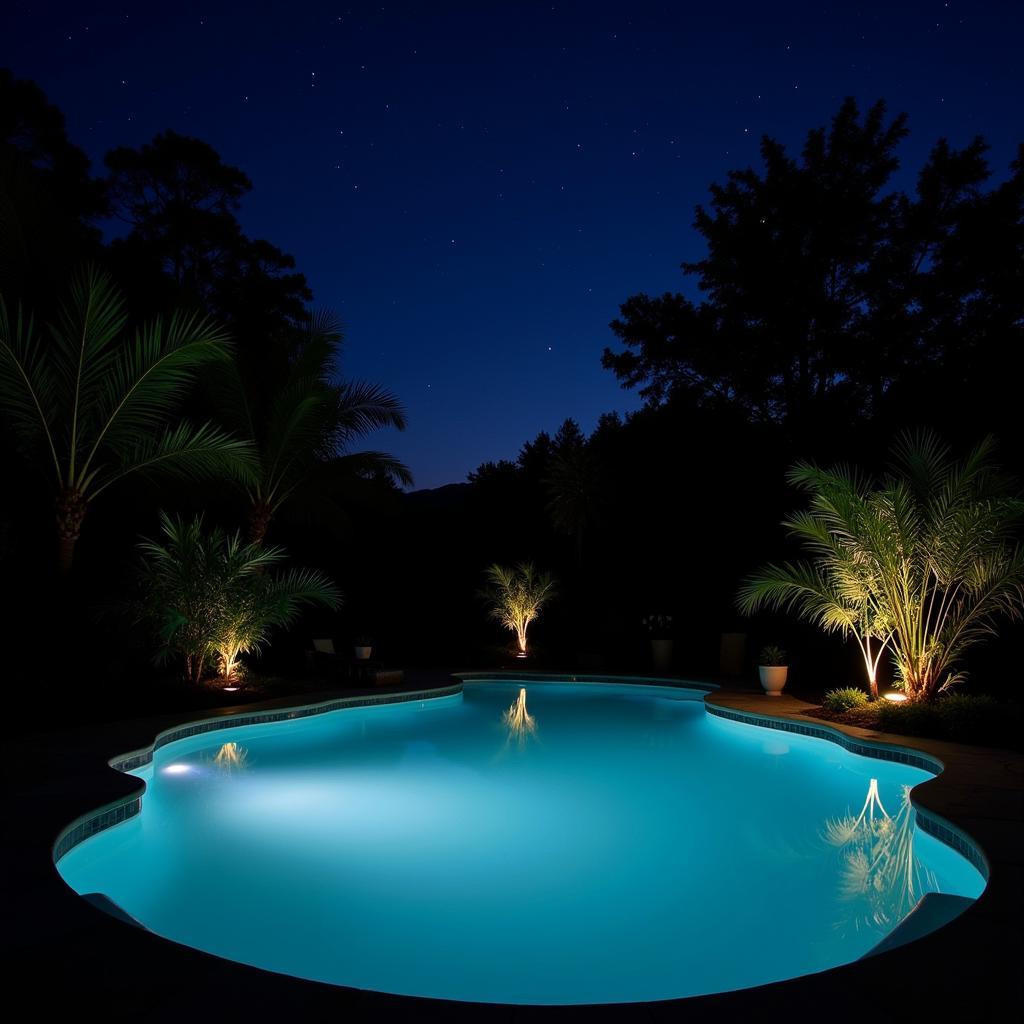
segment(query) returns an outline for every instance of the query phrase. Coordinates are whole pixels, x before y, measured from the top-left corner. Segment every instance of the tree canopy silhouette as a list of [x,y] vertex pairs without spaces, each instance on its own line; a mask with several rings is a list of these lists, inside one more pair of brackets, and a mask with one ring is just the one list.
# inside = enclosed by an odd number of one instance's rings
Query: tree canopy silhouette
[[214,149],[205,142],[166,131],[137,149],[123,147],[112,150],[106,157],[111,212],[131,227],[127,237],[112,242],[111,257],[122,278],[140,285],[142,293],[162,292],[164,302],[197,304],[224,322],[239,344],[243,357],[247,348],[260,352],[280,333],[304,322],[312,295],[304,276],[295,270],[295,259],[266,240],[247,238],[237,218],[241,201],[253,186],[244,172],[225,163]]
[[907,133],[905,115],[889,118],[881,101],[862,114],[852,99],[846,99],[828,127],[809,131],[799,159],[788,154],[781,143],[766,136],[761,143],[762,168],[731,171],[725,184],[712,184],[709,208],[698,207],[694,226],[707,243],[707,256],[681,268],[696,279],[704,299],[697,303],[681,294],[631,296],[611,326],[625,349],[604,351],[603,364],[654,405],[683,394],[702,406],[737,405],[753,420],[777,421],[804,435],[823,421],[842,422],[878,414],[891,390],[906,397],[907,382],[958,366],[975,375],[999,346],[1019,344],[1024,326],[1020,268],[1024,244],[1024,162],[1014,161],[1009,180],[987,193],[981,188],[990,175],[981,138],[958,150],[939,140],[921,171],[914,196],[887,189],[898,166],[897,146]]
[[84,152],[68,140],[63,116],[34,82],[15,79],[7,69],[0,69],[0,292],[10,301],[20,298],[37,311],[66,282],[71,266],[98,251],[100,236],[93,222],[106,211],[103,184],[90,175],[90,162]]

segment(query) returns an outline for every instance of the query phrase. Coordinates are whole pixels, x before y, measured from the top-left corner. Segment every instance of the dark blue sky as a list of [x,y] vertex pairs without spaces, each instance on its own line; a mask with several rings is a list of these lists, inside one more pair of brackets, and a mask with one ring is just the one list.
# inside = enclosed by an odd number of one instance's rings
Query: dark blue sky
[[522,442],[572,415],[589,431],[600,412],[638,405],[599,364],[619,303],[636,291],[690,290],[677,266],[703,252],[691,225],[693,209],[728,169],[756,163],[759,136],[767,132],[798,148],[807,128],[827,121],[847,94],[866,105],[878,98],[910,116],[911,136],[902,150],[905,171],[914,171],[939,135],[959,144],[985,134],[998,177],[1024,134],[1024,5],[1017,2],[621,4],[475,3],[253,6],[251,12],[127,4],[114,14],[85,14],[86,5],[12,4],[0,16],[0,63],[37,82],[66,114],[70,136],[100,165],[113,145],[139,145],[166,127],[207,140],[255,182],[242,213],[243,227],[293,253],[314,288],[317,304],[338,310],[348,326],[345,374],[381,383],[400,395],[410,414],[410,429],[369,440],[407,460],[422,487],[457,481],[484,460],[515,456]]

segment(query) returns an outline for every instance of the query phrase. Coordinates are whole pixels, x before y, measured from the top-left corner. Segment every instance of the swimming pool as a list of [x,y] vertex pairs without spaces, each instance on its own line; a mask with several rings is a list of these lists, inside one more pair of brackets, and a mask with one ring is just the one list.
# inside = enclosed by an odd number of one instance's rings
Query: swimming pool
[[148,782],[141,813],[78,844],[58,861],[60,875],[79,893],[102,893],[140,923],[163,936],[221,956],[300,977],[392,993],[518,1004],[570,1004],[653,1000],[732,990],[811,973],[856,960],[886,938],[928,891],[977,898],[985,879],[968,860],[916,826],[908,789],[932,776],[920,768],[850,753],[834,743],[707,715],[700,690],[623,685],[503,681],[467,682],[461,695],[343,710],[293,721],[233,728],[179,740],[157,749],[150,764],[133,772]]

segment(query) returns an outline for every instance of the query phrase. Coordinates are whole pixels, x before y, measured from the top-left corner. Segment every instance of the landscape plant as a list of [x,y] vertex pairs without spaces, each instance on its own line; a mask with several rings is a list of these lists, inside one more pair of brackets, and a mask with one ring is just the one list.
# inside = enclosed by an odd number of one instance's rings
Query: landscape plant
[[779,667],[787,665],[787,654],[785,650],[777,645],[767,645],[761,648],[758,657],[758,665],[768,667]]
[[843,713],[852,709],[862,707],[869,703],[869,696],[865,691],[857,687],[843,687],[833,689],[826,692],[823,698],[823,705],[825,709],[836,713]]
[[861,654],[872,699],[878,696],[877,671],[881,656],[893,637],[878,569],[861,548],[870,514],[870,482],[845,466],[826,471],[802,462],[789,471],[788,481],[811,495],[810,507],[782,521],[788,533],[810,554],[809,559],[767,565],[741,583],[737,601],[740,612],[749,615],[763,608],[792,611],[801,618],[827,631],[854,638]]
[[106,273],[89,266],[74,275],[68,296],[52,323],[41,329],[20,306],[11,311],[0,297],[0,402],[25,455],[45,473],[54,497],[58,558],[62,571],[69,572],[84,519],[94,500],[127,476],[156,471],[182,480],[229,475],[246,479],[253,466],[252,446],[209,423],[196,426],[175,419],[175,410],[201,368],[230,358],[226,335],[207,318],[197,314],[176,312],[165,318],[159,317],[129,333],[124,299]]
[[527,653],[527,632],[530,625],[537,617],[546,603],[555,595],[555,584],[551,574],[539,572],[532,562],[524,562],[510,568],[495,563],[486,571],[487,587],[482,594],[489,605],[489,615],[505,628],[515,633],[519,657],[525,657]]
[[286,555],[282,549],[243,541],[239,533],[229,534],[219,528],[206,528],[200,515],[184,522],[161,513],[162,541],[145,539],[138,545],[143,559],[140,574],[140,617],[150,625],[159,640],[158,662],[177,656],[184,662],[186,678],[198,684],[211,664],[225,681],[235,678],[241,656],[259,651],[268,641],[272,628],[291,625],[304,605],[314,604],[335,609],[341,602],[340,592],[321,572],[307,569],[278,570]]
[[823,469],[804,463],[790,471],[789,480],[811,493],[810,508],[788,519],[785,525],[812,556],[809,561],[768,566],[742,584],[737,602],[748,613],[761,607],[788,608],[824,628],[855,636],[863,654],[873,697],[877,695],[876,671],[882,650],[892,649],[898,682],[912,699],[930,699],[964,680],[963,659],[969,648],[995,633],[1000,618],[1019,619],[1024,601],[1024,553],[1017,538],[1024,506],[994,465],[994,441],[988,437],[960,462],[933,434],[903,435],[894,446],[892,467],[877,485],[847,468]]

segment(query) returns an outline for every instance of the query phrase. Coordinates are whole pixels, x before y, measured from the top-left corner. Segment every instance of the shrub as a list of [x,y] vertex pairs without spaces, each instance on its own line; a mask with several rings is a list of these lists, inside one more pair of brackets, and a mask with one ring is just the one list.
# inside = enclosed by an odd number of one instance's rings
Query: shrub
[[910,735],[920,735],[960,742],[972,742],[1020,747],[1021,705],[1004,703],[984,695],[947,694],[933,702],[915,701],[903,703],[878,702],[879,725],[883,730]]
[[862,690],[856,687],[846,687],[830,690],[824,695],[823,702],[825,709],[837,713],[843,713],[852,709],[862,707],[869,703],[868,695]]

